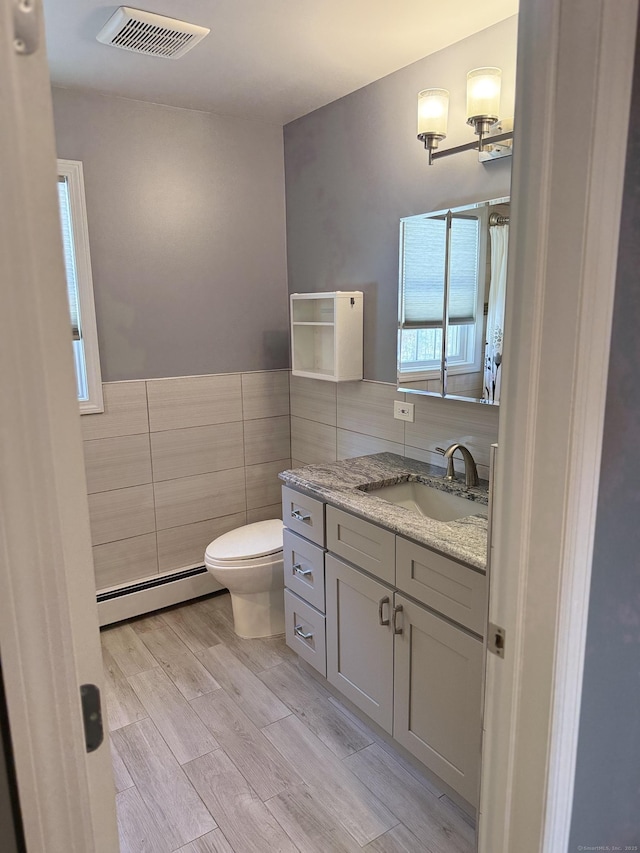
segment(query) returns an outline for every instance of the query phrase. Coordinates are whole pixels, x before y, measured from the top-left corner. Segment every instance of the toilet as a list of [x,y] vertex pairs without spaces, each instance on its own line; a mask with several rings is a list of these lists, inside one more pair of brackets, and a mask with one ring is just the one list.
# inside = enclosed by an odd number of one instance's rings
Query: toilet
[[210,543],[205,552],[205,564],[207,569],[220,584],[228,589],[231,597],[235,633],[242,638],[256,638],[272,636],[285,633],[284,606],[283,526],[282,520],[267,520],[240,527],[222,535]]

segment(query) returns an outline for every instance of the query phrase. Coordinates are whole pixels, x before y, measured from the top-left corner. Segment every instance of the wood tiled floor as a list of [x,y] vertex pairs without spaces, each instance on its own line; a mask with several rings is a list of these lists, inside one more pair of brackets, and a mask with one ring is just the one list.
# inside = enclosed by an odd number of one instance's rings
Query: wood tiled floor
[[464,815],[414,768],[297,665],[297,658],[280,639],[240,640],[233,631],[229,595],[208,598],[105,629],[102,638],[106,676],[106,702],[111,734],[121,853],[355,853],[473,853],[474,830]]

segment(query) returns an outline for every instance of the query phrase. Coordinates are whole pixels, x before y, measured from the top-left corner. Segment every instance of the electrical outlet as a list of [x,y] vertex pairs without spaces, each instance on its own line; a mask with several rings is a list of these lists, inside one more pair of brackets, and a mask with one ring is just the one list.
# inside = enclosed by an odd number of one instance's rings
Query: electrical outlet
[[394,418],[397,419],[410,422],[414,422],[414,404],[395,400],[394,403]]

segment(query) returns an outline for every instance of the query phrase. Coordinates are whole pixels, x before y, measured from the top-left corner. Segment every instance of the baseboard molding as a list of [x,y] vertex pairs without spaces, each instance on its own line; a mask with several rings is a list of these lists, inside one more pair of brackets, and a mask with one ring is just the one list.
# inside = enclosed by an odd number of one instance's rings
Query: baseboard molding
[[98,615],[100,627],[128,619],[212,593],[224,589],[207,570],[202,572],[188,574],[181,572],[160,578],[155,583],[148,581],[113,590],[104,595],[98,595]]

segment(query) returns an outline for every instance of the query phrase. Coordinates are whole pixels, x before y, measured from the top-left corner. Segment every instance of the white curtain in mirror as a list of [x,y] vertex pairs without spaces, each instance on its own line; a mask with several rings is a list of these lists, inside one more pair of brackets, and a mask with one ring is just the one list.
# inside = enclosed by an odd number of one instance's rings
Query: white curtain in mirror
[[507,270],[507,256],[509,228],[508,224],[490,227],[491,259],[491,276],[488,307],[486,338],[484,381],[484,399],[491,402],[499,402],[500,398],[502,367],[502,358]]

